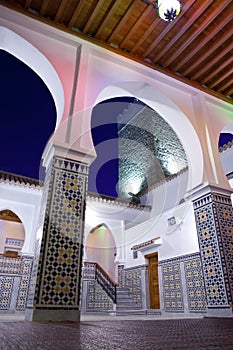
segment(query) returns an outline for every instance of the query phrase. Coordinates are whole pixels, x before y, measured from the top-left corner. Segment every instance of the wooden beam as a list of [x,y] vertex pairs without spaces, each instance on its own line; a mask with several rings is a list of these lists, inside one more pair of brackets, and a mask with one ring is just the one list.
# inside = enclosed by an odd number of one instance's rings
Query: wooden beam
[[40,11],[40,15],[43,16],[45,15],[47,8],[48,4],[48,0],[43,0]]
[[83,32],[85,35],[88,32],[91,25],[95,19],[98,14],[98,13],[103,6],[106,0],[99,0],[94,10],[86,23],[84,27]]
[[114,29],[111,34],[108,38],[107,40],[110,44],[113,40],[115,35],[117,35],[120,30],[125,26],[128,20],[131,16],[131,12],[132,13],[135,6],[136,6],[136,2],[133,0],[129,6],[123,17],[122,17],[120,21]]
[[85,4],[85,0],[80,0],[69,22],[68,27],[72,28],[79,16]]
[[[167,45],[153,57],[153,62],[157,62],[168,52],[170,48],[172,48],[175,44],[187,31],[200,16],[203,15],[204,12],[214,0],[207,0],[201,4],[203,5],[199,7],[192,15],[186,23],[182,28],[182,30],[178,31],[176,35],[169,41]],[[149,55],[150,54],[152,50],[148,50],[145,52],[145,56]]]
[[[217,51],[220,46],[229,38],[232,36],[232,32],[229,30],[222,38],[221,40],[216,43],[204,54],[197,60],[184,72],[183,73],[184,76],[188,75],[189,72],[191,72],[210,56],[216,51]],[[230,52],[233,48],[233,43],[231,43],[230,46],[224,48],[226,49],[222,50],[221,50],[219,54],[217,55],[205,65],[194,74],[190,76],[192,80],[196,80],[198,79],[208,70],[215,64],[218,63],[219,59],[220,59]]]
[[221,6],[216,7],[213,12],[209,15],[203,23],[194,30],[194,31],[176,51],[171,55],[169,55],[169,57],[163,64],[164,67],[167,67],[175,61],[181,53],[183,53],[186,48],[190,45],[191,45],[194,40],[213,22],[226,7],[232,3],[232,0],[226,0],[219,5]]
[[24,8],[26,9],[30,8],[32,1],[33,0],[26,0]]
[[64,10],[67,4],[67,0],[61,0],[60,4],[55,16],[54,20],[55,22],[59,22],[62,16]]
[[192,58],[193,58],[196,53],[200,52],[201,49],[207,44],[228,24],[233,18],[233,14],[231,11],[230,14],[223,20],[225,21],[220,21],[211,32],[206,38],[201,41],[200,42],[196,47],[191,50],[190,49],[190,53],[185,55],[178,60],[176,65],[173,68],[174,71],[177,71],[182,67]]
[[209,74],[202,79],[201,80],[202,84],[205,84],[213,78],[219,73],[224,70],[227,66],[232,64],[232,56],[230,56],[227,60],[223,60],[225,61],[218,67],[213,69],[212,73]]
[[[207,86],[211,89],[212,89],[217,85],[221,83],[223,81],[230,76],[232,76],[233,74],[233,68],[232,68],[228,71],[227,71],[223,74],[221,74],[219,78],[214,80],[215,81],[211,84]],[[224,86],[226,85],[228,88],[229,84],[232,84],[232,79],[229,79],[227,83]],[[226,89],[224,87],[220,87],[219,90],[222,91]]]
[[233,75],[229,78],[228,79],[225,84],[218,89],[218,91],[222,92],[226,90],[228,89],[226,88],[232,88],[232,85]]
[[133,26],[132,26],[127,34],[123,40],[120,44],[119,46],[122,47],[124,47],[127,42],[134,34],[143,22],[144,20],[149,14],[153,9],[152,7],[147,5],[144,10],[142,14],[140,15],[138,19]]
[[[225,92],[226,96],[230,96],[233,95],[233,90],[232,85],[231,83],[230,90],[225,89],[227,90]],[[233,99],[233,96],[232,97]]]
[[122,1],[123,0],[116,0],[104,20],[101,24],[97,31],[95,35],[96,38],[98,38],[101,32],[106,26],[107,23],[110,22],[111,19],[114,14]]

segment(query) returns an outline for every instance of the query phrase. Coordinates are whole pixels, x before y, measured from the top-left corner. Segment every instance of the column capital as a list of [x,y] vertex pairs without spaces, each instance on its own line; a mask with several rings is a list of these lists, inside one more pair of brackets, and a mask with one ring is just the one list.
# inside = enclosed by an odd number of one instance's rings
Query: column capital
[[206,182],[207,183],[203,183],[199,186],[193,189],[193,190],[186,194],[185,198],[187,199],[185,200],[190,200],[194,202],[196,200],[210,193],[216,193],[230,197],[233,192],[233,188],[219,186],[215,184],[211,184]]
[[96,157],[96,154],[94,150],[89,150],[91,151],[87,152],[88,151],[79,147],[79,149],[75,148],[71,148],[71,145],[61,142],[55,141],[57,142],[50,141],[47,145],[44,151],[42,156],[43,160],[43,166],[47,168],[54,156],[58,156],[64,159],[71,159],[82,163],[87,165],[88,167],[93,162]]

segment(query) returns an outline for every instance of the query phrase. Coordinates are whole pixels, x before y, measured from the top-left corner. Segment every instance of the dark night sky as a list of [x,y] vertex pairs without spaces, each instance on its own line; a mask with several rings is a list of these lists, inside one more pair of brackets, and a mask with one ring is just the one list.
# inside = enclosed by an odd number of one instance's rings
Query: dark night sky
[[[56,121],[56,109],[51,94],[41,79],[28,67],[4,50],[0,50],[1,84],[1,131],[0,144],[1,148],[0,165],[0,169],[6,171],[38,179],[40,177],[39,168],[42,153],[47,142],[55,127]],[[92,164],[91,169],[92,176],[89,180],[89,190],[95,192],[110,195],[117,196],[116,189],[118,172],[117,171],[118,162],[117,157],[117,130],[116,117],[129,103],[129,99],[117,99],[97,106],[93,112],[92,118],[93,136],[94,144],[97,145],[112,140],[113,145],[109,159],[106,163],[96,161]],[[221,136],[219,145],[223,145],[232,139],[232,134],[225,134]],[[109,115],[111,111],[111,119],[106,122],[104,126],[101,126],[104,117]]]

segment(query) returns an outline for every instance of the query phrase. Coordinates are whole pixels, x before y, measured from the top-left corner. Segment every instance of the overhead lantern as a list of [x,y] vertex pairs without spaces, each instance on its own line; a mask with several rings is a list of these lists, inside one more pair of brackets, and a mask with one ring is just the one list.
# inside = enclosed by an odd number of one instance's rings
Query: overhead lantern
[[160,18],[166,21],[173,21],[178,16],[181,11],[181,5],[180,1],[176,0],[158,0],[158,5],[157,3],[158,10],[158,14]]

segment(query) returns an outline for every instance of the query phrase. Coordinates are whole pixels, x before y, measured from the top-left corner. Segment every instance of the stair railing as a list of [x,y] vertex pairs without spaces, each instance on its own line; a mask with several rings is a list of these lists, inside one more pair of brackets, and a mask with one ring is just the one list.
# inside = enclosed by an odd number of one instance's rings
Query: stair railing
[[[89,266],[94,267],[93,275],[94,278],[100,285],[114,303],[116,303],[116,289],[117,285],[111,278],[108,274],[98,263],[94,262],[84,262],[84,267],[88,269]],[[84,278],[86,277],[84,271]]]

